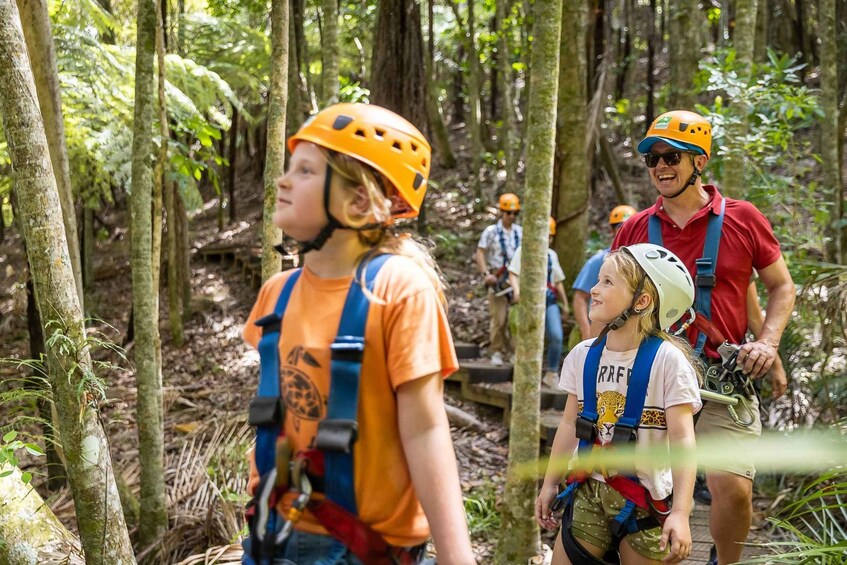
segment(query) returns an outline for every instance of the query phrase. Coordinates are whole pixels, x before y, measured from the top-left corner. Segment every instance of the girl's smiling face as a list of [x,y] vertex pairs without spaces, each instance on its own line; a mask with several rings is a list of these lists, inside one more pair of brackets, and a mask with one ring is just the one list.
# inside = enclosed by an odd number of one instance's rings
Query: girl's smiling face
[[629,288],[625,280],[617,274],[614,263],[607,259],[601,266],[598,283],[591,290],[591,301],[589,315],[591,321],[605,324],[609,323],[630,307],[633,296],[633,292]]
[[327,223],[328,219],[324,210],[323,193],[328,160],[315,144],[308,142],[300,142],[296,146],[291,156],[287,172],[276,181],[277,195],[275,212],[273,218],[273,223],[297,241],[306,241],[314,238]]

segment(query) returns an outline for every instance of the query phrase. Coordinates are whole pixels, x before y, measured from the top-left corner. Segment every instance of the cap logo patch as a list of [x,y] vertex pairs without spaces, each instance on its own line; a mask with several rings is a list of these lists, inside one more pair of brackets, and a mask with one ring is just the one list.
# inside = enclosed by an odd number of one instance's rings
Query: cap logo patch
[[658,130],[663,129],[668,129],[670,123],[672,119],[672,116],[664,116],[657,119],[652,128]]

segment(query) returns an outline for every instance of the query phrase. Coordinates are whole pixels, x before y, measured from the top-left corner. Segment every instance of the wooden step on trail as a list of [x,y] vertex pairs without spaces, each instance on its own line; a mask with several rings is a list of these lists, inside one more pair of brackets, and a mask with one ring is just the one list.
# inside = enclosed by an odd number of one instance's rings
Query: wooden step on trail
[[[206,263],[215,263],[227,266],[233,266],[241,271],[242,276],[251,286],[254,290],[258,290],[262,283],[262,246],[231,243],[213,243],[196,250]],[[283,255],[282,267],[283,271],[293,268],[295,263],[295,256]]]

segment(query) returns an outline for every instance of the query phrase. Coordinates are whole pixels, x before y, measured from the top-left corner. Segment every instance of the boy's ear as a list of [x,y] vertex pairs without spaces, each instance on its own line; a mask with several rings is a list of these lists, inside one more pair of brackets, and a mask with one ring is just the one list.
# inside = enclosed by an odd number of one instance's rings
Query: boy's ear
[[358,185],[352,192],[352,196],[349,202],[351,215],[358,216],[363,216],[369,213],[371,206],[370,198],[366,188],[362,185]]

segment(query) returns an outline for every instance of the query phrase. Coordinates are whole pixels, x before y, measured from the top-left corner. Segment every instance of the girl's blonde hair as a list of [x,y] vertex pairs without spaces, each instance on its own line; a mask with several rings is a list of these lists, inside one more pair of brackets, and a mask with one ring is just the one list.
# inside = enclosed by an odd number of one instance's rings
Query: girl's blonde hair
[[[642,280],[642,294],[647,294],[651,299],[648,306],[632,315],[636,319],[638,337],[642,340],[651,335],[655,335],[669,342],[680,349],[694,369],[699,383],[702,385],[703,379],[703,372],[700,360],[687,340],[670,334],[661,329],[659,318],[659,297],[657,288],[644,270],[630,254],[617,250],[608,254],[605,260],[610,262],[613,266],[617,275],[624,281],[629,291],[634,294]],[[634,296],[633,303],[638,298]]]
[[351,216],[345,207],[340,221],[347,226],[357,228],[376,223],[379,227],[357,232],[361,242],[371,248],[366,254],[389,253],[408,257],[420,266],[436,289],[445,307],[447,302],[444,293],[445,284],[442,275],[427,246],[413,239],[410,234],[395,232],[391,227],[391,212],[394,199],[399,197],[391,183],[381,174],[366,164],[345,154],[320,148],[327,158],[328,165],[336,176],[344,180],[347,187],[364,186],[370,202],[370,209],[367,214],[360,216]]

